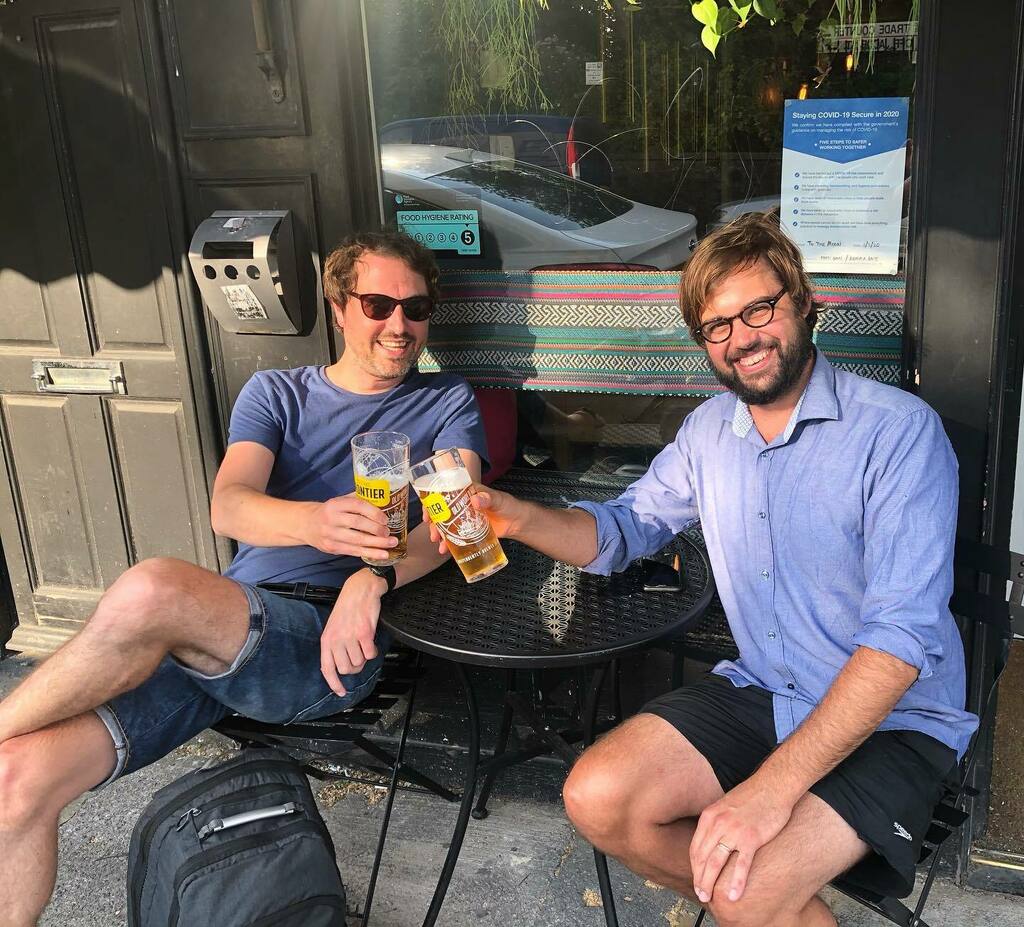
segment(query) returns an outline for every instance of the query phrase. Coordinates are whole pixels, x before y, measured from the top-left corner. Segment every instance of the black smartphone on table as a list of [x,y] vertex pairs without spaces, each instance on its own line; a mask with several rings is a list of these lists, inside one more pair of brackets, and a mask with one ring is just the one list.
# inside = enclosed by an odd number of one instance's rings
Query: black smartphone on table
[[682,555],[677,553],[668,558],[664,559],[641,558],[642,590],[649,592],[681,592],[684,587],[684,577]]

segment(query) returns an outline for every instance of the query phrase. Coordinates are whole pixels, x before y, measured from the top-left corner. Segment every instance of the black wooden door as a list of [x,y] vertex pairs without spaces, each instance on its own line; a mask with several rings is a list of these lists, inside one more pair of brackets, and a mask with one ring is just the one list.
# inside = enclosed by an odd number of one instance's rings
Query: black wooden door
[[357,0],[267,0],[255,3],[250,0],[161,0],[160,9],[168,72],[178,129],[189,222],[192,229],[216,209],[287,209],[293,211],[300,249],[306,249],[303,302],[307,320],[300,336],[258,336],[224,333],[207,314],[207,334],[223,428],[238,390],[256,369],[329,362],[334,354],[333,332],[317,281],[322,259],[342,236],[356,228],[379,223],[379,202],[360,9]]

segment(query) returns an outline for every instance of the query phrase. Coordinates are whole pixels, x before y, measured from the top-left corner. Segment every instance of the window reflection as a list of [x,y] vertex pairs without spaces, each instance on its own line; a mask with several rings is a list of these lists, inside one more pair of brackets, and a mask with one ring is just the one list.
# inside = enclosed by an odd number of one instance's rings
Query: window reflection
[[[636,475],[673,436],[684,415],[715,388],[706,376],[681,365],[665,377],[666,356],[684,366],[693,356],[671,351],[666,342],[685,338],[681,323],[663,318],[667,297],[644,298],[648,285],[632,270],[669,271],[683,267],[697,239],[745,212],[775,210],[780,204],[784,107],[787,100],[909,96],[914,120],[914,42],[899,38],[867,44],[856,55],[827,23],[836,14],[833,0],[811,2],[798,30],[790,20],[771,27],[760,18],[728,35],[713,58],[700,42],[701,26],[681,0],[553,0],[545,10],[531,0],[374,0],[364,3],[387,220],[401,211],[478,210],[479,253],[461,254],[444,242],[432,242],[443,268],[478,315],[452,324],[435,361],[492,392],[506,393],[491,413],[503,427],[509,457],[520,465],[578,471],[593,479]],[[522,276],[543,269],[566,273],[602,271],[606,285],[570,276],[580,295],[575,305],[562,291],[547,301],[555,276]],[[896,25],[912,20],[914,0],[885,0],[877,5],[878,17]],[[855,305],[859,283],[832,275],[821,287]],[[905,267],[911,161],[908,146],[899,270]],[[899,276],[886,278],[894,314],[901,311]],[[615,379],[588,357],[614,358]],[[583,315],[581,301],[606,307],[608,312]],[[661,289],[671,291],[673,278],[652,272]]]

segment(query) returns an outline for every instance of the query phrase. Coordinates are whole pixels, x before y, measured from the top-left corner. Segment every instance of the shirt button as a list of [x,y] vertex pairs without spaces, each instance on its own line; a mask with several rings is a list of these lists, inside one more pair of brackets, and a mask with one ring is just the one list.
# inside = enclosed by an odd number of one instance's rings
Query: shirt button
[[787,689],[792,690],[796,689],[795,688],[795,684],[790,683],[788,684],[787,685]]
[[767,634],[767,637],[773,641],[776,637],[776,632],[773,630],[769,630]]
[[766,517],[766,513],[762,511],[758,513],[758,517],[761,519],[765,519]]
[[769,571],[766,570],[762,570],[760,576],[764,579],[768,579],[769,577]]

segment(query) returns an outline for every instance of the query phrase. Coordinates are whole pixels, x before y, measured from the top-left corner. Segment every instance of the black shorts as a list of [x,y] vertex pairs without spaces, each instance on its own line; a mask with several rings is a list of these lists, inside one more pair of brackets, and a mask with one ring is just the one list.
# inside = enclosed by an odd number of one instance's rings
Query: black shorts
[[[932,737],[912,730],[877,731],[837,767],[809,789],[844,819],[873,852],[844,875],[850,882],[891,897],[905,897],[911,893],[922,841],[930,825],[932,812],[957,766],[956,752]],[[741,689],[722,676],[710,674],[696,684],[678,689],[651,701],[642,709],[671,723],[709,762],[725,792],[751,776],[777,745],[771,693],[752,685]]]

